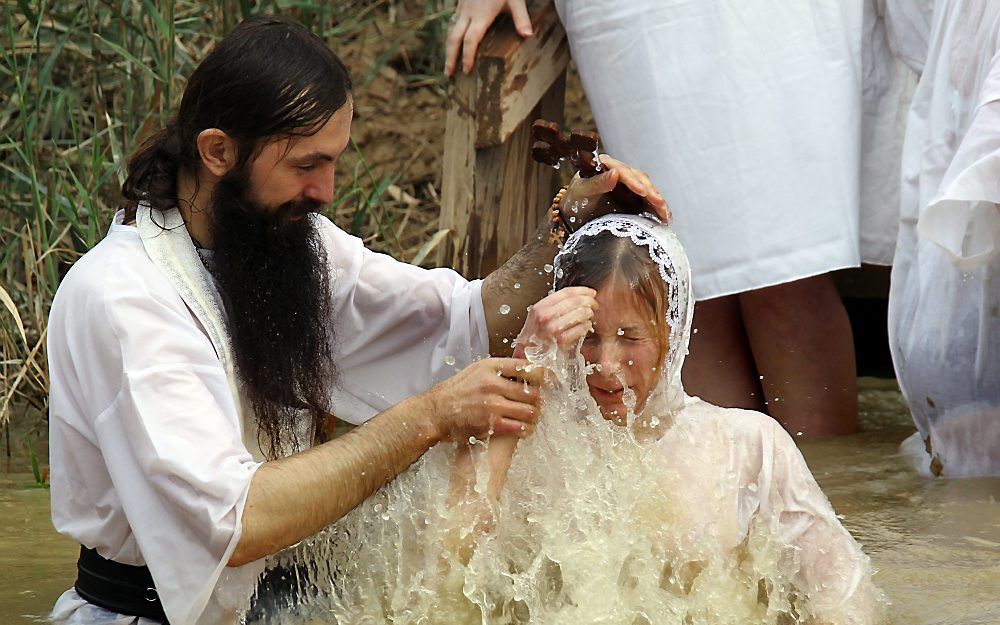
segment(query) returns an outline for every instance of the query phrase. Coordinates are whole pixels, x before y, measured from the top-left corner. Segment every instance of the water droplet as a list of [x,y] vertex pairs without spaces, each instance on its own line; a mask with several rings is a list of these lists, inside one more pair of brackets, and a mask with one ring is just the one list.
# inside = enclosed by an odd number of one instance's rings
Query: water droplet
[[625,333],[624,329],[620,328],[617,331],[617,335],[619,336],[623,336]]
[[477,441],[477,440],[474,436],[470,436],[469,441],[468,441],[470,445],[475,445]]
[[515,282],[513,286],[514,289],[519,289],[521,288],[521,284],[519,282]]
[[445,364],[450,366],[454,365],[456,361],[454,357],[455,356],[449,355],[444,358],[444,360]]
[[503,338],[502,341],[503,344],[507,344],[509,343],[509,339],[507,338]]
[[544,268],[545,273],[550,273],[552,272],[554,268],[552,264],[546,264],[545,263]]
[[499,313],[503,315],[507,315],[510,311],[511,309],[509,305],[505,304],[504,304],[499,307]]
[[628,365],[631,366],[634,364],[634,361],[630,359],[628,361]]
[[575,216],[571,216],[569,219],[570,223],[574,223],[576,222],[576,218]]
[[697,334],[699,330],[697,329],[699,328],[694,328],[692,333],[695,334]]
[[797,431],[796,434],[796,436],[802,436],[803,434],[803,432],[801,431]]

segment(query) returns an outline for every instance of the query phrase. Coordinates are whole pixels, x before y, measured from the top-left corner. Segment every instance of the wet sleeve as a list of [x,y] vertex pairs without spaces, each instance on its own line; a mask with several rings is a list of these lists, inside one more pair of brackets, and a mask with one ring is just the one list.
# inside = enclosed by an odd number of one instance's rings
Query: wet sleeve
[[351,423],[360,423],[410,396],[423,392],[476,360],[488,356],[489,344],[481,293],[482,280],[469,281],[450,269],[424,269],[366,249],[361,241],[323,219],[321,224],[333,273],[334,302],[332,311],[338,375],[331,413]]
[[928,51],[931,26],[935,5],[934,0],[876,0],[880,16],[885,20],[888,41],[893,54],[902,61],[913,71],[919,74],[923,71]]
[[259,465],[244,446],[236,408],[225,373],[212,345],[174,291],[152,281],[132,280],[105,299],[105,313],[120,348],[122,367],[121,389],[111,406],[95,419],[94,429],[114,490],[145,563],[149,567],[169,621],[175,625],[192,625],[199,621],[241,536],[241,519],[251,479]]
[[[919,216],[917,230],[920,237],[934,243],[944,250],[953,264],[961,269],[973,269],[989,263],[1000,251],[1000,150],[1000,58],[995,58],[993,66],[982,88],[980,102],[969,127],[960,140],[960,144],[935,195]],[[949,74],[943,71],[937,80],[946,80]],[[952,149],[943,145],[940,150]]]
[[882,606],[882,595],[874,585],[868,557],[838,519],[828,499],[819,487],[791,437],[776,423],[772,425],[773,455],[771,464],[773,497],[771,505],[776,507],[781,542],[791,547],[797,566],[795,585],[798,596],[797,607],[802,614],[813,617],[811,622],[841,625],[865,625],[879,622]]

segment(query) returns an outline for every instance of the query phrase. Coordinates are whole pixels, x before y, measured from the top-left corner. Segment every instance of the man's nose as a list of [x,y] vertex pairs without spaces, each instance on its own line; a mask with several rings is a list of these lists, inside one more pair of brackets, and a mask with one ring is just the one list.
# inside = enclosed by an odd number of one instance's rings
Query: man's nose
[[333,172],[318,174],[311,179],[305,189],[304,194],[307,199],[318,202],[325,206],[333,202],[334,198],[334,176]]

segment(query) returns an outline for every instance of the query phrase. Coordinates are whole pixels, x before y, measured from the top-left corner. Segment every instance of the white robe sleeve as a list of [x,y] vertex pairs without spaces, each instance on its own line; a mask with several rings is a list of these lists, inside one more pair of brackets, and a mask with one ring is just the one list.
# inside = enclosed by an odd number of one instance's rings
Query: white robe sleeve
[[865,625],[878,622],[882,601],[881,594],[872,582],[869,560],[858,544],[839,521],[829,501],[816,482],[793,440],[777,423],[773,423],[772,461],[764,463],[771,468],[770,497],[761,497],[761,512],[777,515],[780,541],[793,549],[798,571],[794,582],[800,599],[797,607],[801,613],[813,617],[809,622],[837,625]]
[[[202,619],[218,582],[240,538],[242,513],[252,476],[259,466],[242,443],[240,424],[225,373],[207,336],[163,276],[147,263],[138,269],[128,257],[113,257],[104,271],[84,270],[68,284],[53,308],[52,363],[59,373],[53,384],[53,420],[61,464],[53,469],[53,519],[58,528],[108,558],[128,564],[148,565],[167,616],[172,625],[193,625]],[[103,384],[112,391],[110,404],[87,406]]]
[[934,0],[876,0],[879,15],[885,19],[889,45],[894,55],[902,61],[913,71],[919,74],[923,71],[928,51],[931,26],[934,10]]
[[339,377],[333,395],[332,413],[339,418],[357,424],[411,396],[423,392],[476,360],[489,356],[489,343],[481,292],[482,280],[468,281],[450,269],[424,269],[366,249],[360,240],[344,232],[325,219],[319,219],[333,273],[334,304],[332,312],[335,331],[336,361]]
[[1000,139],[1000,60],[996,59],[983,85],[979,105],[968,130],[964,135],[935,196],[920,215],[917,226],[919,236],[936,244],[946,252],[954,265],[965,270],[986,265],[1000,250]]

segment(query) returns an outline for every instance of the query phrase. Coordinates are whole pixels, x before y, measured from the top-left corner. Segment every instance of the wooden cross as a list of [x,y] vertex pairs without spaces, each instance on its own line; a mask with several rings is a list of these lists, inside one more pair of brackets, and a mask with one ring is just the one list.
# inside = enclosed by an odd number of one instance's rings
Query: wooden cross
[[[563,161],[572,165],[582,178],[589,178],[603,172],[597,159],[599,136],[596,132],[573,130],[568,138],[555,123],[539,119],[532,124],[532,133],[535,140],[532,146],[532,158],[538,162],[558,168]],[[639,196],[620,181],[608,195],[611,202],[618,208],[619,212],[636,214],[652,208],[643,197]]]

